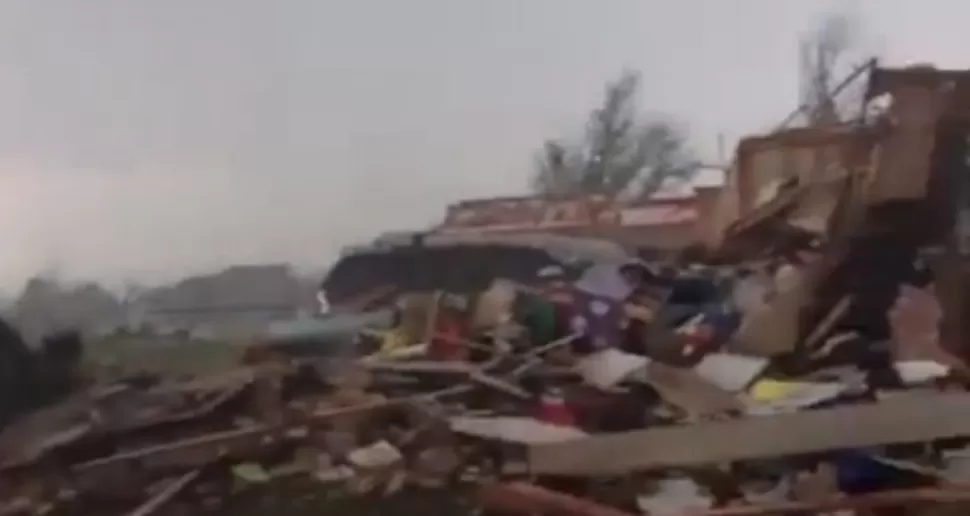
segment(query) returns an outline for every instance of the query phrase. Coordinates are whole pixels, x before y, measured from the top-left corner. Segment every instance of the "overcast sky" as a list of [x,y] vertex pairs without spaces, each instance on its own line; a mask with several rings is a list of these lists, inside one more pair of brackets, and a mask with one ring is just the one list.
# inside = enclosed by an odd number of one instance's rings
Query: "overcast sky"
[[771,0],[223,0],[0,0],[0,288],[13,289],[39,270],[115,282],[125,278],[159,281],[232,263],[287,261],[304,266],[324,266],[341,246],[385,230],[426,226],[441,216],[445,203],[463,197],[521,193],[526,187],[533,152],[545,138],[575,133],[601,96],[603,84],[627,67],[643,71],[643,104],[687,122],[698,149],[714,160],[718,133],[728,139],[771,126],[796,105],[797,35],[833,5],[848,6],[864,23],[864,46],[896,64],[931,61],[941,66],[970,67],[970,33],[964,29],[970,7],[956,1],[782,2]]

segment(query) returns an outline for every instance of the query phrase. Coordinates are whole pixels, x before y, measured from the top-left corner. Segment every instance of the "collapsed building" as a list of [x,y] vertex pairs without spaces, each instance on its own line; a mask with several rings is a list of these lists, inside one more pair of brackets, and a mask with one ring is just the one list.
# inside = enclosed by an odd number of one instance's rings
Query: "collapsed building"
[[[970,248],[970,190],[967,185],[970,73],[925,68],[885,69],[871,61],[849,79],[868,82],[858,117],[817,127],[789,127],[741,141],[724,186],[690,216],[671,215],[671,226],[686,228],[674,247],[701,242],[709,251],[690,261],[646,260],[630,249],[643,245],[623,223],[623,212],[645,207],[609,204],[603,199],[567,200],[546,211],[531,198],[497,201],[504,218],[483,232],[485,204],[457,204],[441,229],[354,250],[323,281],[331,303],[343,313],[383,315],[340,330],[365,356],[344,355],[328,361],[272,354],[221,376],[147,386],[103,385],[43,414],[32,414],[0,437],[0,497],[3,514],[58,513],[153,514],[238,513],[239,507],[263,505],[268,512],[335,510],[350,500],[383,501],[382,512],[420,510],[560,515],[683,514],[721,515],[854,513],[934,514],[966,510],[970,501],[970,395],[966,255]],[[265,334],[264,343],[296,337],[315,343],[324,329],[310,324],[290,333]]]
[[934,270],[945,312],[942,325],[943,341],[954,351],[966,357],[968,338],[964,323],[966,289],[964,267],[966,229],[960,219],[966,210],[967,125],[968,73],[923,68],[887,69],[870,66],[859,70],[869,75],[865,106],[858,119],[829,126],[787,129],[762,137],[745,138],[738,146],[737,166],[730,171],[722,202],[729,219],[735,220],[722,235],[725,250],[737,251],[746,246],[759,252],[784,244],[793,227],[824,235],[830,241],[832,259],[825,267],[831,288],[848,287],[873,300],[875,306],[857,303],[857,310],[870,309],[879,314],[891,301],[891,290],[912,275],[913,264],[924,261]]

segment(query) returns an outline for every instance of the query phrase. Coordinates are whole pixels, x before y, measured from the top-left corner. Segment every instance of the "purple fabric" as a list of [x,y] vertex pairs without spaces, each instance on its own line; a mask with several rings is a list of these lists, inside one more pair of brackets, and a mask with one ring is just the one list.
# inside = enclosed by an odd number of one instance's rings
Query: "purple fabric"
[[608,297],[593,294],[577,289],[573,294],[572,317],[570,323],[572,331],[585,335],[594,349],[600,349],[616,345],[620,342],[621,332],[620,326],[623,316],[622,303]]
[[610,264],[593,265],[573,284],[576,289],[586,293],[608,298],[618,301],[624,300],[633,292],[633,286],[624,278],[618,266]]

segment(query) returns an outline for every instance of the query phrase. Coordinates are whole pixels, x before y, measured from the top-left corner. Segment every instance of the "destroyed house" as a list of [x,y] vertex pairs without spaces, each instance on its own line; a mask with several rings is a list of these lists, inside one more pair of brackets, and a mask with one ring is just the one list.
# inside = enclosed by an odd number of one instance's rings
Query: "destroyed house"
[[[947,313],[943,323],[944,339],[953,351],[970,349],[970,304],[965,299],[970,286],[962,269],[970,244],[970,175],[967,170],[968,138],[970,134],[970,72],[937,70],[923,66],[897,69],[879,68],[874,61],[859,69],[857,80],[867,80],[863,102],[855,118],[818,126],[782,128],[772,133],[743,139],[738,145],[735,166],[729,171],[721,200],[722,213],[731,221],[722,235],[721,251],[736,258],[755,249],[759,253],[795,244],[813,234],[838,250],[816,273],[827,278],[819,289],[832,295],[848,288],[865,293],[853,303],[850,316],[859,317],[857,323],[878,335],[888,333],[883,314],[898,284],[914,279],[913,263],[930,260]],[[917,249],[936,248],[932,258]],[[821,317],[817,312],[809,320]]]
[[868,98],[882,98],[891,103],[889,118],[883,128],[886,140],[879,155],[869,195],[869,202],[897,205],[906,210],[906,218],[918,236],[938,244],[940,252],[935,264],[941,279],[937,284],[946,310],[942,330],[946,342],[963,356],[970,355],[970,286],[966,272],[966,259],[970,251],[970,174],[968,158],[970,151],[970,71],[937,70],[927,67],[914,67],[907,69],[878,69],[873,72],[867,93]]
[[953,147],[953,133],[959,133],[970,112],[970,72],[937,70],[925,67],[882,69],[870,64],[864,105],[859,108],[860,118],[818,126],[784,128],[766,135],[745,138],[738,144],[735,167],[729,172],[724,197],[732,197],[733,218],[739,221],[728,233],[732,233],[771,212],[771,205],[785,204],[777,201],[797,190],[801,196],[809,190],[828,187],[837,195],[843,192],[837,185],[855,184],[853,202],[870,208],[908,202],[920,206],[919,215],[936,216],[934,227],[947,227],[947,218],[954,218],[958,196],[965,190],[957,164],[961,149]]
[[[884,110],[843,117],[807,116],[821,126],[789,127],[743,140],[718,204],[721,262],[629,263],[629,251],[617,242],[560,235],[534,228],[569,225],[560,217],[496,231],[477,231],[470,215],[452,214],[465,230],[386,234],[370,245],[348,250],[323,283],[334,299],[363,293],[397,309],[351,311],[281,325],[250,349],[248,367],[188,381],[113,384],[67,401],[55,411],[24,419],[0,460],[0,514],[241,514],[251,510],[324,514],[453,513],[449,501],[460,497],[461,514],[754,516],[788,514],[918,515],[965,514],[970,506],[970,370],[964,345],[965,247],[961,232],[968,145],[961,74],[920,69],[886,70],[869,63],[855,77],[869,80],[867,108],[880,101]],[[281,269],[252,270],[244,289],[245,267],[195,280],[174,296],[186,308],[246,301],[286,306],[286,289],[275,288]],[[324,339],[346,345],[338,360],[318,360]],[[586,218],[611,224],[608,210]]]

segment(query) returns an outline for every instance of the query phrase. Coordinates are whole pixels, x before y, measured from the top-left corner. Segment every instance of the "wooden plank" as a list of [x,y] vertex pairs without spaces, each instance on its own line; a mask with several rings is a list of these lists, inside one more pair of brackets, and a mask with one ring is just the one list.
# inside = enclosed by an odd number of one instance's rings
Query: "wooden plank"
[[531,446],[528,451],[531,470],[534,474],[589,475],[607,475],[654,468],[688,466],[740,460],[768,458],[838,449],[924,441],[970,435],[970,393],[947,393],[934,395],[893,398],[880,402],[804,411],[796,413],[676,426],[604,435],[565,443]]
[[387,361],[370,360],[370,361],[361,362],[362,367],[372,372],[377,373],[420,374],[443,375],[466,375],[476,370],[476,368],[473,364],[462,362],[418,361],[397,362]]
[[532,397],[530,393],[519,386],[487,374],[476,371],[469,374],[469,379],[476,384],[496,390],[523,400],[530,400]]
[[846,295],[839,300],[813,329],[811,333],[805,338],[804,343],[805,348],[812,350],[818,347],[833,328],[849,310],[852,306],[853,299],[851,295]]
[[148,499],[142,504],[130,512],[125,516],[149,516],[158,512],[197,479],[200,474],[200,470],[193,470],[177,478],[172,481],[161,491]]
[[[849,186],[848,172],[839,162],[819,172],[811,179],[816,182],[809,184],[805,192],[791,213],[787,215],[787,220],[790,225],[820,235],[828,235],[831,221],[838,208],[844,193]],[[825,163],[822,159],[818,163]],[[837,177],[825,177],[825,175]]]

